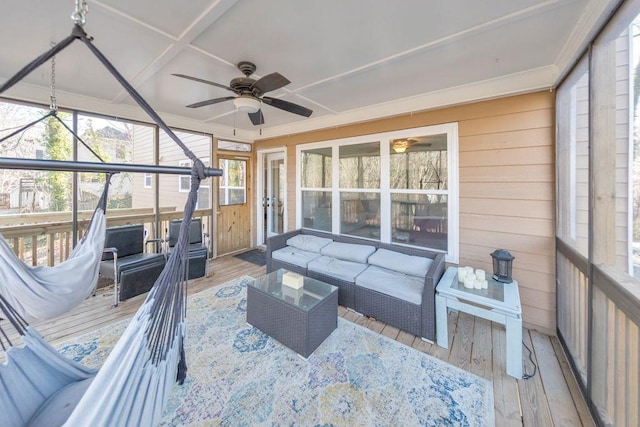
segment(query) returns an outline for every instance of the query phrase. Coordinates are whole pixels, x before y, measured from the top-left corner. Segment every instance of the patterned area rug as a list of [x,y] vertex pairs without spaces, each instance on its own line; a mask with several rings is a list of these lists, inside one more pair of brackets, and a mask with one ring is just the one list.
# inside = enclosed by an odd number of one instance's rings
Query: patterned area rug
[[[263,425],[368,426],[372,425],[489,426],[494,425],[493,390],[490,382],[339,317],[338,327],[307,360],[246,323],[246,285],[253,278],[243,277],[232,282],[190,296],[188,307],[188,336],[185,343],[189,371],[184,386],[174,386],[162,424],[167,426],[194,425],[254,426]],[[100,366],[126,326],[126,320],[61,345],[60,352],[88,366]]]

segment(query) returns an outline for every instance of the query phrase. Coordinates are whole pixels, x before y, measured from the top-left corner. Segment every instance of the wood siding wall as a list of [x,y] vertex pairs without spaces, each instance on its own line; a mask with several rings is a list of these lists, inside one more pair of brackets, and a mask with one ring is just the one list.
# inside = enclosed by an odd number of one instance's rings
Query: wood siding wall
[[[142,127],[138,126],[135,131],[140,131],[140,135],[136,134],[134,137],[133,156],[133,163],[138,164],[151,164],[155,163],[154,156],[154,148],[155,144],[154,129],[151,127]],[[152,179],[152,188],[144,188],[144,180],[145,174],[141,173],[133,173],[132,208],[141,208],[154,207],[154,196],[155,176]]]
[[490,253],[497,248],[505,248],[515,256],[513,275],[519,282],[525,325],[553,335],[556,327],[555,302],[555,251],[554,106],[554,93],[540,92],[445,108],[328,129],[256,141],[255,150],[287,146],[288,230],[295,228],[296,145],[306,143],[444,123],[459,122],[460,185],[460,264],[492,270]]

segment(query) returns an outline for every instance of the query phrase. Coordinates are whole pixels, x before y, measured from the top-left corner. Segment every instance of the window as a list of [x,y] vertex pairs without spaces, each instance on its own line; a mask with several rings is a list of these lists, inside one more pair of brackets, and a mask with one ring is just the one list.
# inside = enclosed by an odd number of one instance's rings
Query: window
[[219,159],[219,168],[223,170],[223,174],[219,179],[219,206],[242,204],[246,204],[246,160]]
[[448,261],[457,263],[457,214],[457,123],[303,145],[298,147],[299,171],[298,226],[385,242],[419,247],[446,252]]
[[339,147],[339,166],[340,210],[340,233],[380,240],[380,158],[380,142],[370,142],[361,144],[345,145]]
[[234,142],[232,141],[218,140],[217,147],[220,150],[232,151],[247,152],[252,152],[252,145],[248,143]]
[[389,172],[391,199],[391,242],[406,243],[446,251],[448,242],[448,170],[447,133],[433,135],[417,136],[392,140],[389,147],[390,165]]
[[148,173],[145,173],[144,176],[144,188],[152,188],[152,174]]
[[[190,192],[190,185],[191,179],[190,175],[179,175],[178,184],[178,190],[181,192]],[[178,162],[178,167],[191,168],[191,160],[182,160]]]

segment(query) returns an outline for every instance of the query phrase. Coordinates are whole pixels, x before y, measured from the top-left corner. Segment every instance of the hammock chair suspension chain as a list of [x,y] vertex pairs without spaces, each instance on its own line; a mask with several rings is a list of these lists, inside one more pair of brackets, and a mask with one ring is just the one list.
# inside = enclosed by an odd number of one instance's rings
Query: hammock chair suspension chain
[[[56,91],[55,86],[56,82],[55,67],[55,54],[51,59],[51,75],[50,98],[50,111],[56,114],[57,110],[57,102],[55,93]],[[51,42],[51,47],[55,46],[55,42]]]
[[88,5],[86,0],[75,0],[75,12],[71,15],[72,19],[77,26],[83,27],[86,22],[86,15],[88,12]]

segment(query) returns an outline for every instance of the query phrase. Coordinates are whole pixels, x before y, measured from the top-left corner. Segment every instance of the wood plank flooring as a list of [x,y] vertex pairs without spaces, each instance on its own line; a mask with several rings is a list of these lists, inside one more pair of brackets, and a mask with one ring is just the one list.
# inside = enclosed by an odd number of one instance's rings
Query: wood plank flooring
[[[536,376],[527,380],[518,380],[506,374],[505,344],[506,336],[503,326],[463,313],[450,313],[448,317],[450,336],[449,349],[444,349],[391,326],[339,307],[339,316],[487,379],[493,382],[496,426],[595,426],[557,338],[526,329],[522,332],[524,341],[532,351],[532,359],[538,366]],[[81,305],[65,315],[50,321],[33,324],[47,341],[54,344],[94,330],[134,314],[144,299],[144,295],[121,302],[118,307],[113,307],[113,287],[99,289],[96,297],[90,297]],[[266,269],[231,256],[226,256],[209,262],[209,277],[189,282],[188,294],[192,294],[229,281],[242,275],[258,277],[266,273]],[[533,370],[528,351],[524,348],[525,372],[531,374]]]

